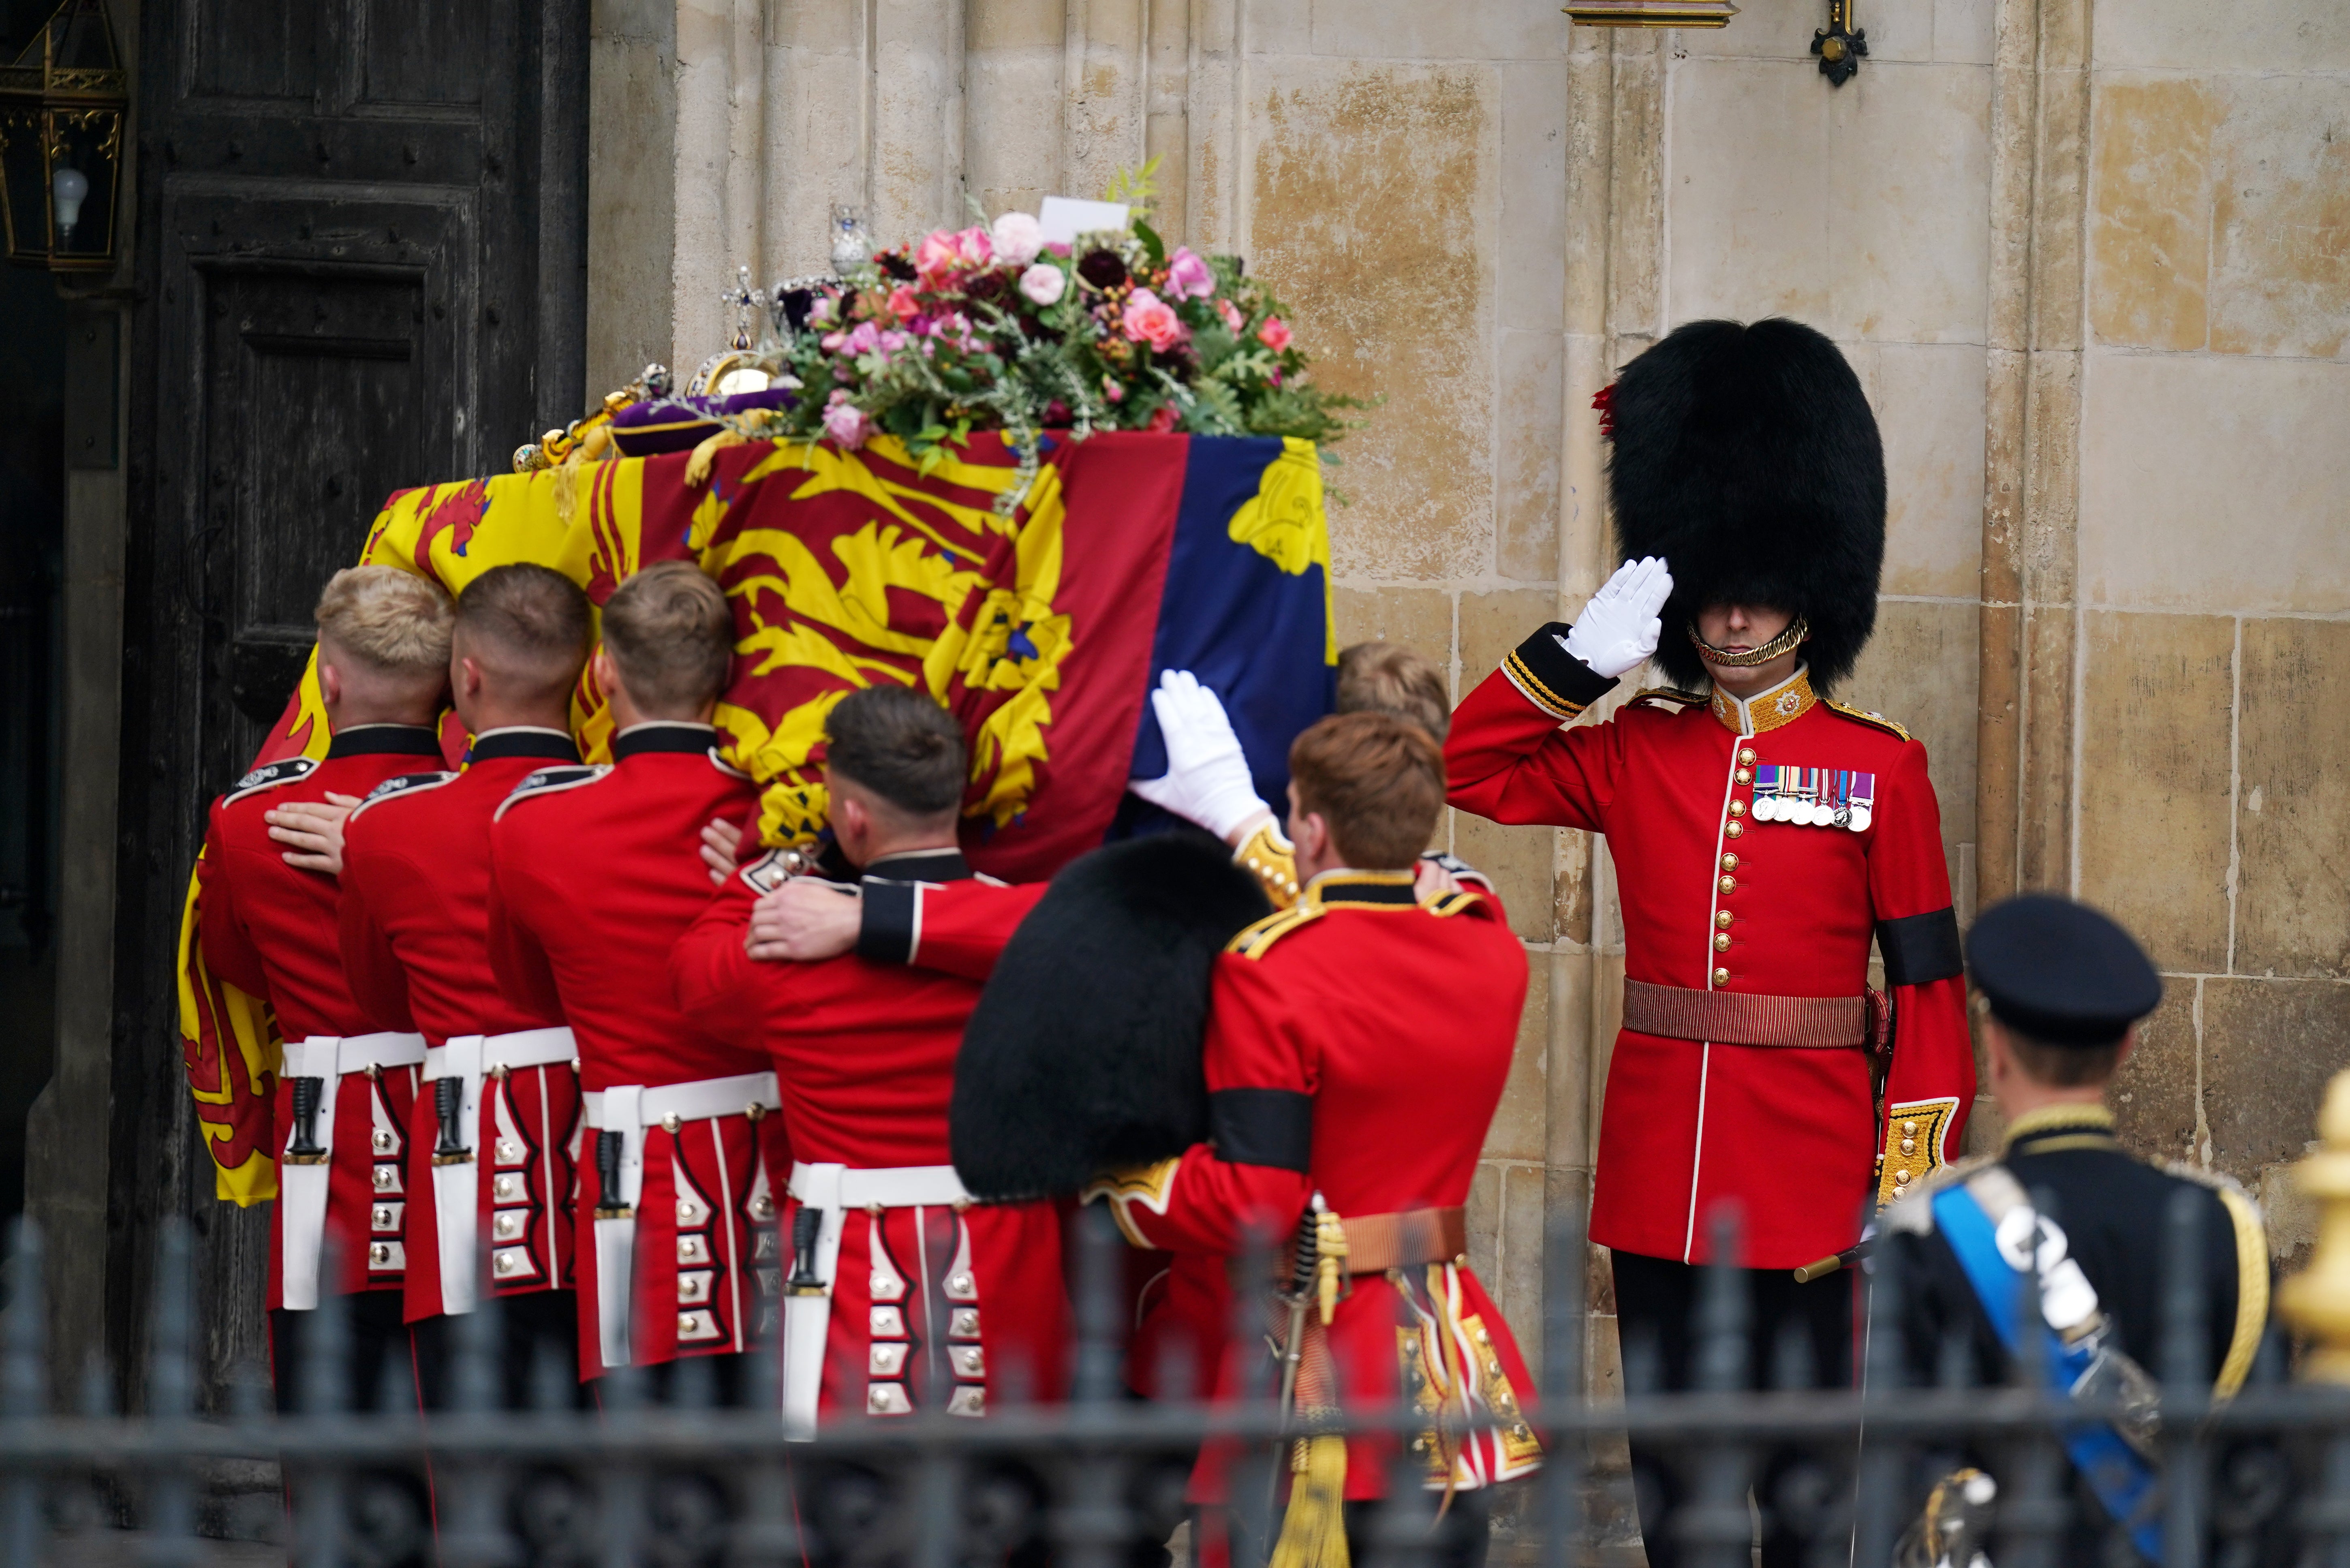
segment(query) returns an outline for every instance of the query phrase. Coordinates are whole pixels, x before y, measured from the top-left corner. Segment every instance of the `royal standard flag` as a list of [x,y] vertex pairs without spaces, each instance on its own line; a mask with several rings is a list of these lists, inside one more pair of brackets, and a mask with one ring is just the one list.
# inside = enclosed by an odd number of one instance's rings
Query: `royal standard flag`
[[[1010,880],[1039,880],[1114,832],[1128,778],[1163,774],[1166,755],[1145,696],[1162,669],[1189,668],[1222,695],[1264,798],[1283,799],[1290,740],[1330,708],[1336,649],[1329,620],[1328,541],[1317,453],[1305,441],[1104,431],[1081,441],[1051,435],[1024,489],[1016,456],[998,435],[976,435],[924,472],[893,437],[849,452],[828,443],[751,442],[718,451],[706,483],[688,486],[685,452],[427,486],[393,494],[369,529],[359,560],[412,569],[456,593],[484,570],[529,561],[566,572],[600,606],[622,579],[655,560],[692,559],[722,584],[734,607],[737,657],[716,716],[728,758],[763,786],[759,836],[769,845],[814,842],[826,829],[822,732],[828,709],[848,692],[887,681],[925,690],[956,715],[972,745],[964,846],[974,867]],[[266,1009],[204,971],[195,929],[201,877],[192,884],[181,967],[182,1045],[224,1198],[247,1203],[275,1195],[268,1132],[277,1045]],[[325,752],[328,738],[313,660],[255,763]],[[574,727],[590,761],[608,757],[612,724],[602,694],[585,673],[573,700]],[[465,743],[452,717],[443,730],[453,763]]]

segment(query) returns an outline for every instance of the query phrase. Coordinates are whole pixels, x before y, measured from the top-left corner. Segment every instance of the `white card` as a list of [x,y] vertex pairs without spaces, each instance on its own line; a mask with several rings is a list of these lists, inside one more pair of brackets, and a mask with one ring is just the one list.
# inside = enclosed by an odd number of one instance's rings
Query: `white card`
[[1123,230],[1128,226],[1129,207],[1125,203],[1085,200],[1055,196],[1044,198],[1038,220],[1045,243],[1073,244],[1080,234]]

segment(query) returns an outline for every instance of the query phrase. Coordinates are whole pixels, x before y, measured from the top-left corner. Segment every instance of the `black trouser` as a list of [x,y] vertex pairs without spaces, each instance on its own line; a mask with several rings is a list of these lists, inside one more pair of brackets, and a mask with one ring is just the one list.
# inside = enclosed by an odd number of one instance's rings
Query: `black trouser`
[[[401,1320],[402,1293],[394,1288],[341,1295],[331,1306],[344,1314],[347,1352],[338,1397],[345,1408],[370,1414],[400,1406],[417,1408],[417,1374],[411,1336]],[[413,1466],[363,1468],[345,1478],[343,1504],[348,1532],[369,1542],[378,1555],[369,1559],[390,1564],[424,1564],[432,1559],[432,1496],[421,1455]],[[318,1319],[317,1312],[277,1308],[268,1313],[271,1358],[276,1410],[283,1415],[296,1412],[302,1404],[305,1361]],[[297,1505],[302,1482],[289,1469],[286,1490],[289,1511]]]
[[[903,1568],[917,1558],[924,1513],[917,1468],[910,1464],[880,1468],[849,1460],[793,1460],[791,1471],[798,1521],[805,1533],[804,1556],[810,1568]],[[975,1460],[963,1470],[953,1561],[963,1568],[1047,1568],[1051,1561],[1052,1498],[1039,1476],[1016,1459]]]
[[[1743,1270],[1748,1295],[1747,1388],[1849,1386],[1851,1367],[1854,1274],[1844,1271],[1807,1284],[1796,1284],[1789,1269]],[[1627,1393],[1686,1391],[1695,1386],[1696,1324],[1705,1269],[1681,1262],[1617,1251],[1611,1262]],[[1848,1507],[1850,1454],[1782,1446],[1760,1454],[1752,1487],[1762,1517],[1762,1563],[1765,1568],[1793,1568],[1805,1561],[1804,1545],[1830,1531],[1842,1532]],[[1690,1499],[1695,1477],[1681,1454],[1635,1439],[1630,1453],[1643,1535],[1650,1568],[1674,1568],[1681,1557],[1671,1518]],[[1844,1562],[1843,1538],[1837,1535],[1836,1562]]]
[[[593,1393],[580,1383],[576,1295],[571,1290],[554,1290],[498,1297],[497,1401],[504,1410],[568,1407],[582,1411],[594,1408]],[[524,1565],[574,1561],[597,1504],[583,1476],[557,1465],[530,1465],[508,1474],[504,1482],[506,1526],[520,1544]],[[427,1410],[447,1409],[453,1399],[457,1344],[466,1328],[462,1319],[442,1314],[413,1324],[421,1384]]]

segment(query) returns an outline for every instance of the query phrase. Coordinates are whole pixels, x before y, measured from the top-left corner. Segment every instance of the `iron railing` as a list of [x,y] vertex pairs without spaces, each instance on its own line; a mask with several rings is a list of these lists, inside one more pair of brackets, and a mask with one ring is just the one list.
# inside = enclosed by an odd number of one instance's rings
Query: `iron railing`
[[[527,1563],[957,1568],[983,1563],[1118,1568],[1143,1562],[1172,1518],[1170,1491],[1203,1438],[1242,1444],[1232,1495],[1248,1540],[1278,1529],[1273,1480],[1287,1451],[1269,1355],[1252,1355],[1241,1399],[1145,1403],[1120,1392],[1117,1241],[1106,1222],[1082,1229],[1072,1397],[1055,1406],[1002,1404],[981,1421],[936,1415],[837,1423],[812,1444],[785,1444],[774,1408],[712,1408],[712,1384],[689,1366],[657,1407],[626,1372],[605,1380],[598,1411],[577,1411],[564,1368],[540,1366],[529,1409],[499,1409],[496,1303],[457,1323],[448,1407],[420,1416],[396,1361],[378,1414],[348,1410],[342,1306],[331,1297],[310,1323],[292,1413],[276,1414],[256,1392],[225,1413],[195,1408],[195,1320],[186,1228],[161,1237],[149,1378],[137,1413],[50,1408],[38,1235],[20,1225],[12,1241],[10,1303],[0,1349],[0,1547],[12,1565],[57,1561],[56,1533],[88,1525],[93,1497],[107,1522],[136,1525],[142,1560],[161,1566],[205,1563],[203,1490],[225,1461],[276,1463],[293,1501],[286,1542],[301,1568],[436,1562],[458,1568]],[[1549,1568],[1638,1558],[1601,1539],[1629,1500],[1619,1467],[1603,1461],[1627,1436],[1674,1454],[1690,1490],[1669,1529],[1679,1562],[1704,1568],[1751,1564],[1759,1520],[1787,1525],[1804,1564],[1887,1564],[1932,1479],[1970,1455],[1997,1476],[1988,1556],[2000,1568],[2137,1560],[2120,1543],[2084,1508],[2059,1446],[2059,1423],[2097,1414],[2048,1396],[2020,1373],[2003,1386],[1968,1386],[1967,1357],[1945,1353],[1936,1386],[1908,1386],[1898,1279],[1880,1266],[1867,1293],[1864,1391],[1808,1389],[1801,1357],[1784,1358],[1773,1387],[1750,1388],[1745,1275],[1711,1269],[1695,1322],[1697,1391],[1645,1390],[1637,1355],[1621,1402],[1585,1397],[1586,1249],[1575,1223],[1547,1238],[1546,1314],[1538,1329],[1544,1468],[1497,1499],[1494,1560]],[[2193,1213],[2169,1218],[2160,1366],[2166,1568],[2350,1563],[2350,1390],[2286,1382],[2273,1347],[2241,1396],[2219,1406],[2210,1397]],[[1358,1531],[1357,1568],[1433,1568],[1430,1529],[1444,1501],[1399,1448],[1388,1498]],[[1420,1431],[1418,1410],[1353,1410],[1348,1430]],[[1263,1343],[1261,1303],[1236,1311],[1242,1342]],[[765,1357],[747,1386],[773,1386]]]

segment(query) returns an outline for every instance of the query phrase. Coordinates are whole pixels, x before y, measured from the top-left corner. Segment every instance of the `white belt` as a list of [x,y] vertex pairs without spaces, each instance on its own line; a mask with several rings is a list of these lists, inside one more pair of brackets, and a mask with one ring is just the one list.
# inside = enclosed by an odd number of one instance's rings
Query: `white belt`
[[331,1163],[338,1090],[340,1076],[374,1068],[413,1065],[425,1060],[426,1045],[421,1033],[379,1033],[349,1037],[313,1036],[284,1045],[282,1078],[310,1077],[322,1080],[312,1138],[321,1152],[315,1163],[286,1162],[281,1158],[300,1129],[289,1126],[281,1152],[277,1219],[280,1230],[282,1300],[287,1310],[315,1310],[318,1302],[320,1261],[331,1187]]
[[[785,1293],[784,1307],[785,1361],[783,1410],[786,1440],[807,1441],[815,1438],[836,1267],[847,1213],[850,1209],[943,1207],[973,1202],[951,1165],[858,1169],[837,1163],[794,1162],[788,1191],[805,1207],[822,1215],[812,1262],[821,1290],[808,1294]],[[788,1232],[783,1237],[785,1268],[796,1267]]]
[[[569,1027],[521,1031],[494,1036],[461,1035],[426,1052],[423,1080],[429,1084],[451,1077],[463,1082],[458,1127],[470,1137],[479,1137],[481,1085],[485,1075],[495,1071],[577,1063],[577,1045]],[[478,1191],[487,1178],[487,1168],[477,1158],[432,1168],[442,1312],[452,1315],[471,1312],[477,1302]],[[559,1195],[547,1194],[551,1206]]]
[[779,1092],[775,1074],[768,1072],[658,1086],[627,1085],[583,1095],[585,1120],[589,1128],[616,1130],[622,1138],[618,1194],[599,1194],[606,1201],[617,1197],[619,1214],[594,1214],[599,1353],[606,1368],[631,1364],[630,1314],[636,1206],[642,1191],[644,1129],[660,1125],[674,1133],[683,1123],[779,1108]]

